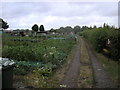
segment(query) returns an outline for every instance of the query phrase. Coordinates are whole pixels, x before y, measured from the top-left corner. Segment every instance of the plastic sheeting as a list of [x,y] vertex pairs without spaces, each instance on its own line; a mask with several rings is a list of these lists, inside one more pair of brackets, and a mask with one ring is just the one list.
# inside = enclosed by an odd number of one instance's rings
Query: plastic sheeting
[[15,62],[11,60],[10,60],[7,58],[1,58],[0,56],[0,68],[1,70],[2,66],[10,66],[14,64],[15,64]]

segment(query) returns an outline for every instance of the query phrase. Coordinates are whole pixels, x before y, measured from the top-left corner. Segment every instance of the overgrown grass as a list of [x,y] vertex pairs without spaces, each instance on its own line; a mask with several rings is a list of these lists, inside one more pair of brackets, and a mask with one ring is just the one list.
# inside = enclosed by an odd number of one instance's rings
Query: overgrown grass
[[78,80],[78,87],[83,88],[92,88],[93,82],[92,68],[91,66],[80,66],[80,74]]
[[82,43],[81,44],[81,49],[80,53],[81,61],[80,59],[81,63],[87,64],[91,64],[90,63],[88,52],[86,46],[86,44],[83,38],[80,38]]
[[[90,60],[87,48],[86,47],[86,43],[82,37],[80,37],[81,43],[80,59],[80,60],[83,65],[81,66],[80,67],[80,73],[78,79],[78,87],[81,88],[92,88],[93,84],[93,79],[92,66],[90,64]],[[85,64],[87,65],[84,65]]]
[[[120,73],[117,72],[120,72],[120,66],[119,68],[120,64],[119,63],[110,59],[108,61],[108,58],[103,55],[99,53],[96,53],[97,56],[99,61],[100,61],[108,74],[115,83],[118,83],[118,78],[119,80]],[[119,83],[120,83],[120,82],[119,81]]]

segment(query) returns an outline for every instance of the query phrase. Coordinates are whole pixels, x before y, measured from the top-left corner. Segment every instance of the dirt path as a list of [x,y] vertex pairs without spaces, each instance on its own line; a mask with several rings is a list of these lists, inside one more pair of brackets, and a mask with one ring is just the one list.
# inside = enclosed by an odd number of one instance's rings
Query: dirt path
[[77,86],[77,81],[79,73],[80,65],[80,43],[81,43],[79,38],[77,38],[77,45],[75,55],[73,59],[70,64],[70,66],[64,77],[60,83],[60,85],[62,85],[66,87],[67,88],[76,88]]
[[101,63],[100,65],[100,63],[97,59],[97,58],[93,52],[89,44],[87,42],[86,45],[88,50],[88,54],[89,53],[92,65],[93,69],[94,79],[94,86],[92,87],[97,88],[116,88],[116,86],[108,76],[103,67]]
[[[116,86],[109,77],[103,67],[101,63],[98,61],[96,56],[93,52],[89,44],[90,43],[86,43],[86,48],[87,46],[88,53],[90,57],[91,64],[93,68],[93,80],[94,78],[93,82],[94,80],[93,84],[93,88],[117,88]],[[80,71],[80,67],[82,64],[80,62],[80,46],[82,42],[81,41],[79,37],[77,40],[78,44],[77,42],[76,52],[74,57],[70,64],[68,71],[67,70],[65,75],[60,83],[60,85],[63,85],[63,87],[68,88],[77,88],[77,84],[78,76],[80,72],[78,71]]]

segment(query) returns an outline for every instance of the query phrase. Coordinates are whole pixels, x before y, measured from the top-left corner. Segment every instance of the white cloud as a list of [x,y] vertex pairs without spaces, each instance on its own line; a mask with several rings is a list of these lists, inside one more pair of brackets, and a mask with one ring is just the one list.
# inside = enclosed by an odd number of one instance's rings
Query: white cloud
[[94,2],[35,2],[5,2],[3,3],[2,4],[2,16],[3,16],[2,18],[6,20],[10,26],[10,28],[27,28],[31,29],[31,28],[33,24],[37,24],[39,25],[43,24],[47,30],[53,28],[58,28],[62,26],[66,26],[85,25],[94,25],[101,26],[104,22],[109,24],[117,26],[117,25],[118,7],[116,2],[100,2],[102,3]]
[[47,16],[46,18],[45,16],[44,22],[48,23],[46,22],[52,22],[58,19],[56,16]]

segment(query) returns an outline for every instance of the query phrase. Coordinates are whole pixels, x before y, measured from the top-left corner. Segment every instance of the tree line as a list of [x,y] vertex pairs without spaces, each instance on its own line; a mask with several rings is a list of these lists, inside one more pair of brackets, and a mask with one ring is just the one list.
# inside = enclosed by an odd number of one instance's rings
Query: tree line
[[[39,31],[43,32],[44,30],[45,32],[44,27],[43,25],[40,25],[40,27],[36,24],[35,23],[32,27],[32,30],[36,32]],[[0,19],[0,28],[5,29],[9,28],[9,27],[8,23],[1,18]]]

